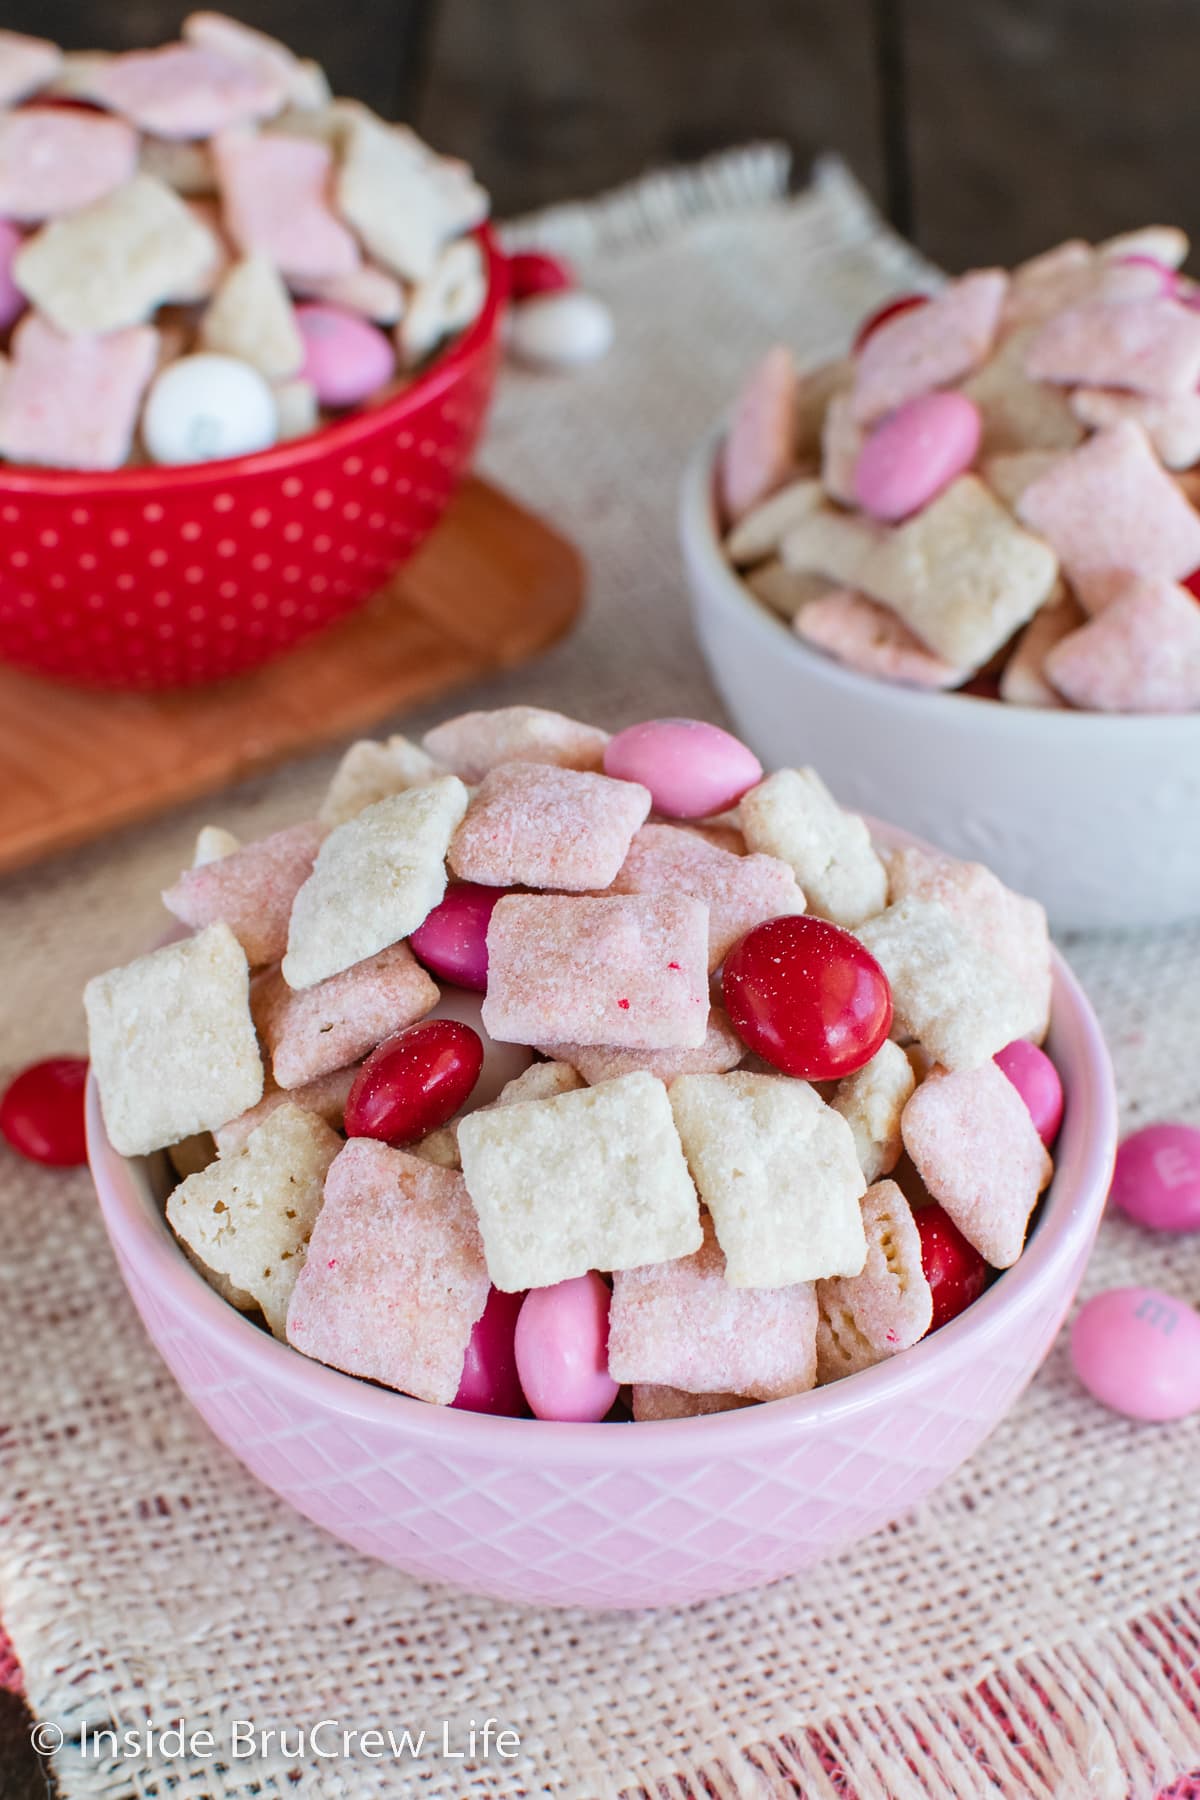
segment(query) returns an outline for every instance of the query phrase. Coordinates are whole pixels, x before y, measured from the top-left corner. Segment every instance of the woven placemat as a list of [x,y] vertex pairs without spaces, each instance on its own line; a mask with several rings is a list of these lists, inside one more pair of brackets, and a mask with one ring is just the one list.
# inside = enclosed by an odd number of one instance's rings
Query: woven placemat
[[[31,1707],[67,1735],[53,1766],[66,1799],[314,1795],[319,1800],[540,1795],[702,1800],[779,1796],[933,1799],[1140,1800],[1200,1759],[1197,1504],[1200,1421],[1142,1429],[1103,1412],[1076,1390],[1061,1345],[1002,1429],[921,1511],[837,1561],[761,1593],[651,1617],[537,1613],[424,1587],[341,1548],[266,1493],[214,1442],[174,1389],[123,1294],[85,1174],[59,1176],[0,1158],[0,1322],[5,1352],[0,1420],[0,1609],[25,1669]],[[607,363],[568,379],[508,374],[484,461],[487,470],[577,538],[592,564],[592,606],[580,632],[535,669],[471,695],[474,705],[530,698],[615,726],[650,713],[720,714],[689,629],[674,527],[675,484],[689,448],[724,403],[750,357],[780,336],[812,356],[842,347],[853,320],[922,271],[836,164],[788,201],[786,158],[765,148],[539,221],[538,236],[567,250],[617,314],[618,344]],[[183,862],[206,807],[113,839],[0,887],[0,1070],[83,1040],[78,995],[85,977],[144,948],[163,925],[156,894]],[[1068,944],[1111,1037],[1127,1124],[1158,1115],[1200,1119],[1200,930]],[[331,1717],[345,1726],[426,1729],[433,1749],[414,1764],[282,1753],[242,1758],[94,1758],[75,1741],[81,1725],[168,1723],[181,1716],[228,1746],[231,1720],[293,1731]],[[1200,1241],[1155,1241],[1113,1222],[1105,1226],[1087,1287],[1143,1279],[1197,1297]],[[331,765],[326,757],[240,789],[215,813],[247,837],[310,812]],[[468,1719],[490,1717],[520,1734],[519,1759],[483,1766],[436,1755],[445,1720],[454,1746]]]

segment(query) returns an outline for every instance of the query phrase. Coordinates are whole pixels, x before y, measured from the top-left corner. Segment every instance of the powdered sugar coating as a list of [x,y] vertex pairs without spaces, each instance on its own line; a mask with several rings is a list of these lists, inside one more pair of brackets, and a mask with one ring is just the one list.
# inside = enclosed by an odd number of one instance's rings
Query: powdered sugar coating
[[439,1001],[439,988],[413,956],[406,942],[400,942],[326,980],[299,991],[291,989],[278,971],[268,972],[255,985],[251,1003],[259,1033],[269,1054],[274,1078],[283,1089],[297,1088],[360,1059],[388,1037],[424,1017]]
[[449,848],[449,867],[458,878],[496,887],[519,885],[576,892],[607,888],[618,872],[635,833],[650,811],[650,793],[638,783],[614,780],[603,775],[529,763],[509,763],[491,770],[483,779]]
[[1200,380],[1200,317],[1164,295],[1114,302],[1109,300],[1091,301],[1058,313],[1041,327],[1027,347],[1026,372],[1035,379],[1067,385],[1120,388],[1161,398],[1194,393]]
[[393,735],[384,741],[360,740],[346,749],[318,811],[318,818],[330,828],[344,823],[375,802],[437,778],[444,771],[418,746],[402,735]]
[[850,589],[834,589],[807,603],[794,619],[796,635],[862,673],[925,689],[936,690],[955,686],[963,679],[961,671],[934,654],[914,632],[889,608]]
[[341,1150],[326,1178],[325,1197],[287,1314],[287,1342],[314,1359],[437,1404],[449,1404],[457,1392],[471,1330],[486,1305],[489,1285],[476,1219],[461,1176],[373,1140],[353,1139]]
[[857,355],[853,393],[854,418],[865,425],[914,397],[966,377],[986,359],[995,337],[1009,277],[1001,270],[974,271],[951,283],[926,303],[886,321],[873,331]]
[[829,1104],[850,1126],[864,1179],[871,1184],[892,1171],[902,1154],[901,1117],[917,1081],[903,1048],[888,1039],[862,1068],[837,1083]]
[[578,897],[562,895],[508,895],[495,906],[488,930],[488,987],[481,1014],[489,1035],[502,1042],[587,1044],[644,1050],[700,1047],[705,1041],[709,1010],[707,908],[684,895]]
[[589,1085],[596,1085],[642,1069],[668,1085],[680,1075],[692,1073],[724,1073],[738,1066],[746,1054],[745,1047],[720,1007],[712,1005],[704,1043],[695,1049],[634,1050],[576,1044],[538,1045],[543,1054],[561,1059],[574,1067]]
[[1128,420],[1140,425],[1146,432],[1159,458],[1168,469],[1185,470],[1192,468],[1200,458],[1200,395],[1193,390],[1163,398],[1099,388],[1081,387],[1072,392],[1070,402],[1073,413],[1084,424],[1092,428],[1104,428]]
[[824,504],[824,495],[821,481],[806,477],[792,482],[769,497],[739,521],[726,540],[726,551],[736,568],[753,566],[776,554],[788,532]]
[[468,712],[443,722],[423,735],[424,748],[436,762],[470,784],[477,784],[494,768],[506,763],[530,762],[596,773],[600,769],[609,733],[554,711],[532,706],[519,705],[487,711]]
[[1065,703],[1063,697],[1049,679],[1044,666],[1049,652],[1065,637],[1085,622],[1087,616],[1061,582],[1056,597],[1047,602],[1024,629],[1011,654],[1000,677],[1000,698],[1012,704],[1060,709]]
[[774,856],[733,854],[696,833],[670,825],[651,824],[640,827],[609,891],[620,894],[682,893],[700,901],[708,907],[709,969],[718,968],[728,950],[756,924],[768,918],[805,911],[805,899],[791,868]]
[[718,1244],[711,1219],[703,1219],[704,1243],[694,1254],[671,1262],[628,1269],[615,1275],[609,1322],[609,1372],[618,1381],[664,1385],[692,1392],[723,1392],[767,1400],[807,1391],[815,1385],[817,1301],[813,1282],[757,1289],[733,1287],[725,1278],[725,1258]]
[[263,1097],[259,1103],[218,1129],[214,1134],[216,1149],[219,1155],[228,1157],[240,1150],[254,1131],[275,1111],[285,1104],[293,1103],[307,1113],[315,1115],[335,1130],[342,1131],[346,1100],[360,1065],[356,1064],[333,1070],[299,1087],[290,1090],[279,1087],[268,1070]]
[[316,821],[305,821],[183,872],[174,885],[163,893],[164,906],[176,917],[195,930],[217,922],[226,922],[238,940],[252,969],[280,960],[286,949],[290,916],[296,893],[309,876],[326,831]]
[[997,1065],[990,1060],[976,1068],[952,1073],[935,1069],[918,1088],[904,1112],[903,1129],[904,1145],[929,1193],[938,1200],[957,1227],[994,1268],[1008,1268],[1018,1259],[1024,1244],[1028,1220],[1039,1195],[1050,1179],[1054,1169],[1023,1099]]
[[775,345],[748,376],[737,399],[720,463],[721,502],[729,519],[736,522],[785,484],[795,470],[800,408],[799,377],[791,349]]
[[1064,637],[1046,653],[1045,670],[1057,689],[1074,704],[1106,712],[1173,713],[1200,708],[1200,606],[1191,592],[1166,580],[1145,580],[1126,583],[1101,613]]
[[881,910],[886,903],[887,879],[883,865],[873,847],[863,819],[839,807],[815,769],[778,770],[741,799],[740,814],[748,848],[777,858],[792,868],[813,914],[850,929]]
[[[922,1244],[908,1201],[894,1181],[882,1181],[869,1188],[861,1206],[867,1245],[866,1261],[860,1275],[819,1283],[818,1300],[834,1342],[824,1348],[836,1348],[837,1324],[848,1314],[854,1325],[853,1343],[863,1340],[878,1361],[918,1342],[930,1328],[933,1310],[932,1293],[922,1265]],[[818,1337],[818,1363],[821,1380],[834,1379],[839,1371],[829,1369]]]

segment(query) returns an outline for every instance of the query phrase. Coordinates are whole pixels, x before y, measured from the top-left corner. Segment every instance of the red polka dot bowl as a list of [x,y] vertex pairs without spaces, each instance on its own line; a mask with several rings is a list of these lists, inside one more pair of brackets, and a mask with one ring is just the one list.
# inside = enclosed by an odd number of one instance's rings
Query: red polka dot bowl
[[488,262],[488,296],[479,318],[432,366],[398,392],[300,439],[249,456],[180,467],[132,467],[101,474],[0,466],[0,661],[80,684],[142,690],[179,687],[238,675],[272,659],[361,605],[412,555],[441,517],[470,463],[492,395],[501,348],[500,325],[507,294],[507,262],[486,231],[481,237]]

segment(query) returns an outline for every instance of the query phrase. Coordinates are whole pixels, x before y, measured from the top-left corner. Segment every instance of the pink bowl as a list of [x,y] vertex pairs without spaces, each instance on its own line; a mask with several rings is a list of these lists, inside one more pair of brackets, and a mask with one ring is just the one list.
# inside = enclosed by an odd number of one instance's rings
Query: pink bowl
[[180,1253],[162,1215],[163,1172],[154,1161],[124,1161],[106,1141],[94,1081],[88,1093],[89,1155],[102,1210],[126,1285],[158,1350],[211,1429],[257,1478],[339,1539],[419,1577],[526,1603],[628,1608],[694,1602],[790,1575],[867,1536],[919,1501],[963,1462],[1002,1418],[1041,1363],[1069,1308],[1104,1207],[1116,1145],[1116,1101],[1109,1057],[1090,1005],[1066,964],[1056,956],[1051,1050],[1069,1097],[1054,1181],[1022,1259],[961,1317],[894,1360],[807,1395],[722,1415],[638,1425],[572,1425],[508,1419],[429,1406],[308,1361],[249,1322],[220,1299]]
[[500,352],[500,325],[507,296],[507,262],[486,231],[481,238],[488,260],[488,295],[480,317],[428,370],[393,396],[292,442],[256,454],[205,464],[83,473],[0,466],[0,661],[84,684],[148,690],[211,681],[256,668],[364,603],[412,555],[442,515],[470,463],[492,393]]

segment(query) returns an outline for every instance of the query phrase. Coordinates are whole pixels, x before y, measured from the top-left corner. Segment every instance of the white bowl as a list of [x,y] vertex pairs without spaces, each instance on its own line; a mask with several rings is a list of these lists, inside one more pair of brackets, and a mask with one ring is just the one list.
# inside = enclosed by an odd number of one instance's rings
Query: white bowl
[[740,733],[767,767],[817,764],[841,801],[927,838],[953,854],[986,862],[1009,886],[1041,899],[1059,929],[1153,926],[1200,917],[1200,715],[1122,716],[1017,707],[965,695],[922,692],[860,675],[807,646],[757,601],[728,565],[721,548],[714,503],[714,469],[721,429],[702,442],[687,470],[681,495],[680,532],[699,638],[711,672]]

